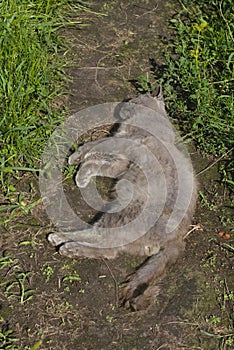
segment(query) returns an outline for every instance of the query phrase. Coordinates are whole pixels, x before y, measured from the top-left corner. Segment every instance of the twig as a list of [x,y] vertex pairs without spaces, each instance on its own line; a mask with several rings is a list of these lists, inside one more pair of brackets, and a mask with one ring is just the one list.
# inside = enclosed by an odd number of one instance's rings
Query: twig
[[217,163],[228,154],[233,150],[233,148],[231,149],[216,160],[202,170],[195,175],[198,176],[200,175],[211,168],[212,167]]
[[107,259],[102,259],[108,269],[108,271],[109,271],[114,282],[115,288],[115,306],[118,307],[119,303],[118,285],[117,281],[109,265],[106,260]]
[[188,237],[190,233],[191,234],[194,230],[203,230],[202,226],[199,224],[195,224],[197,225],[191,225],[189,226],[193,228],[191,229],[187,232],[183,238],[184,239]]
[[[147,11],[140,15],[136,15],[137,18],[139,18],[149,14],[153,12],[158,9],[158,4],[152,9]],[[134,6],[139,7],[141,6],[136,6],[136,5]]]
[[124,65],[120,65],[122,66],[105,67],[90,66],[78,67],[77,70],[108,70],[120,68],[124,67]]

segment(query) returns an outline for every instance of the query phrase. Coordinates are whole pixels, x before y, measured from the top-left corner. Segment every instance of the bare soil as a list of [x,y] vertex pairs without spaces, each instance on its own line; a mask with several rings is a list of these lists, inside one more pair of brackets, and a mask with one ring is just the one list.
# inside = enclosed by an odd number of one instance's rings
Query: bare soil
[[[45,238],[52,226],[39,199],[38,178],[25,176],[25,181],[16,184],[22,193],[24,204],[35,203],[24,215],[16,211],[6,226],[1,229],[2,256],[0,268],[0,320],[1,332],[6,335],[10,329],[14,332],[5,337],[0,336],[0,349],[103,350],[114,349],[123,350],[162,349],[166,350],[199,349],[203,350],[232,349],[231,340],[233,333],[233,305],[230,295],[233,288],[233,253],[227,246],[233,242],[233,238],[226,240],[218,235],[219,232],[228,232],[228,219],[230,214],[225,205],[228,196],[218,183],[218,175],[214,167],[199,176],[200,187],[210,204],[206,204],[203,197],[198,202],[194,225],[199,224],[200,229],[194,230],[187,238],[187,247],[185,253],[160,282],[161,292],[156,303],[144,312],[130,312],[119,307],[118,298],[118,289],[125,276],[132,271],[140,263],[140,259],[124,256],[112,261],[86,259],[74,260],[60,256]],[[97,2],[94,8],[100,15],[85,13],[83,21],[90,25],[81,29],[68,28],[64,34],[65,40],[70,40],[72,63],[67,72],[72,77],[71,94],[65,102],[70,111],[77,111],[88,106],[105,102],[125,100],[137,94],[129,80],[135,79],[141,74],[149,72],[149,57],[154,58],[159,65],[163,65],[163,54],[166,48],[165,41],[172,37],[168,20],[173,17],[177,10],[175,2],[162,0],[131,1],[101,1]],[[193,151],[191,155],[197,172],[204,168],[210,162]],[[79,194],[72,183],[67,183],[68,190],[78,203]],[[9,253],[12,261],[6,258]]]

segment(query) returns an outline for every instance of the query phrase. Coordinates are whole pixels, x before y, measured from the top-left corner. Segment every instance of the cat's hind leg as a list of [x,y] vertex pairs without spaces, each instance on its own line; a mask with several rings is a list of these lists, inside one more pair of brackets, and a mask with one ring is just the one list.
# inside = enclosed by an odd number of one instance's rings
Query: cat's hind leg
[[180,254],[184,249],[184,243],[182,239],[176,240],[170,242],[156,254],[147,259],[145,262],[136,272],[129,276],[121,291],[120,301],[123,307],[129,308],[133,311],[142,310],[147,308],[154,301],[156,297],[159,293],[159,287],[155,283],[160,276],[162,276],[167,266],[174,263],[177,259]]

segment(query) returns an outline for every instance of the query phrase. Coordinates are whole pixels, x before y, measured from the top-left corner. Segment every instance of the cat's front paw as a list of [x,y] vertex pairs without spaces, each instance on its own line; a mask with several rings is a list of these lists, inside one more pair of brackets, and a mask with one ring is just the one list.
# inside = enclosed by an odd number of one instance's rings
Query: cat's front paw
[[91,178],[96,175],[95,172],[91,171],[94,170],[90,167],[86,166],[81,166],[81,167],[78,171],[75,177],[75,181],[77,186],[80,188],[85,188],[88,184],[89,183]]
[[68,164],[71,165],[76,165],[81,161],[82,157],[82,153],[79,151],[81,150],[77,151],[70,155],[68,159]]

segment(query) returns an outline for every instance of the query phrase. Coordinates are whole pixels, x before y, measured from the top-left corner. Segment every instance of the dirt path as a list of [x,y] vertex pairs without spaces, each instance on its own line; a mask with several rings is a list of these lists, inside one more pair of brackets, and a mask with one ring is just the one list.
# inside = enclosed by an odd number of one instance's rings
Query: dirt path
[[[225,342],[228,336],[221,337],[228,332],[228,313],[231,313],[228,299],[226,302],[225,317],[220,308],[224,292],[230,287],[231,279],[228,272],[231,267],[231,260],[228,253],[222,251],[222,241],[219,246],[213,238],[215,230],[219,229],[215,215],[205,212],[200,205],[194,223],[203,224],[203,231],[197,231],[188,237],[186,253],[170,271],[161,283],[162,292],[157,301],[150,309],[144,312],[134,313],[118,308],[118,287],[127,273],[132,272],[140,260],[124,257],[109,262],[84,259],[79,261],[67,259],[58,255],[45,239],[46,234],[51,228],[41,205],[37,205],[28,216],[12,223],[7,231],[3,231],[4,243],[3,247],[5,256],[9,253],[17,259],[10,264],[8,271],[4,270],[5,278],[12,287],[7,291],[3,287],[1,294],[1,313],[7,322],[4,327],[15,331],[17,349],[84,350],[137,350],[162,349],[166,350],[191,349],[231,349]],[[73,39],[72,53],[74,57],[74,66],[68,70],[73,79],[71,85],[72,95],[68,100],[68,105],[71,111],[77,111],[88,106],[106,102],[124,100],[137,94],[129,81],[149,71],[148,57],[153,57],[160,65],[163,61],[163,53],[165,49],[164,38],[170,35],[168,20],[176,11],[174,1],[157,0],[129,1],[98,1],[95,10],[102,15],[86,14],[86,22],[91,25],[80,30],[71,29],[65,34]],[[227,318],[222,324],[215,318],[209,321],[211,316]],[[203,167],[200,160],[196,165],[198,170]],[[202,181],[207,181],[215,182],[209,176]],[[27,292],[22,293],[22,286],[22,282]],[[33,181],[35,187],[38,182]],[[32,299],[27,300],[30,295]]]
[[133,1],[99,1],[96,10],[101,15],[92,18],[88,15],[87,21],[91,26],[80,30],[73,30],[69,31],[68,36],[72,35],[73,39],[74,67],[70,73],[73,79],[72,90],[73,96],[70,101],[72,110],[76,111],[87,105],[92,105],[104,102],[109,102],[123,100],[133,95],[133,89],[129,80],[135,79],[140,75],[149,71],[149,57],[155,58],[158,64],[162,64],[163,54],[165,48],[163,42],[165,38],[169,36],[168,21],[176,10],[174,5],[169,1]]

